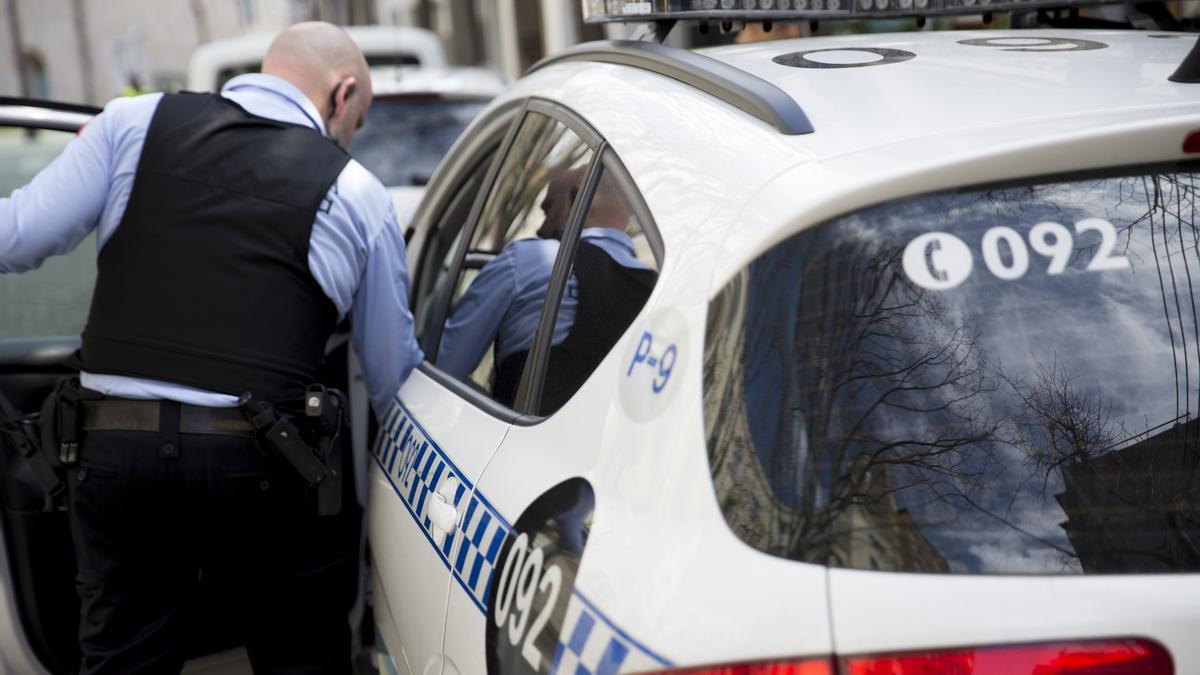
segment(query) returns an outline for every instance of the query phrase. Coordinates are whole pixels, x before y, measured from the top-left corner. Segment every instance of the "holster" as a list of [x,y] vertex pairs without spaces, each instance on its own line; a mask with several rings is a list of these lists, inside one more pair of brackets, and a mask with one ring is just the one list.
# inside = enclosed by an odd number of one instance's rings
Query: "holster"
[[[343,445],[348,434],[342,432],[346,422],[344,408],[345,396],[338,391],[314,384],[305,395],[305,417],[295,418],[280,413],[274,404],[256,399],[250,392],[242,394],[238,403],[243,413],[255,428],[259,439],[267,451],[281,457],[298,473],[308,486],[316,491],[318,515],[337,515],[342,509],[343,487]],[[300,422],[299,427],[293,420]]]
[[44,497],[43,510],[52,511],[65,490],[65,469],[77,463],[81,438],[82,417],[81,402],[85,396],[77,378],[65,377],[58,379],[50,395],[46,398],[37,414],[19,416],[5,398],[0,404],[0,433],[25,459],[34,477],[43,489]]
[[81,439],[83,416],[81,402],[85,398],[78,377],[63,377],[57,381],[53,390],[42,405],[40,413],[40,430],[42,454],[50,465],[58,471],[77,464]]
[[344,489],[344,447],[349,437],[347,430],[346,397],[340,390],[326,388],[318,384],[309,387],[305,395],[305,418],[317,443],[317,453],[330,474],[327,479],[317,486],[318,515],[335,515],[341,511]]

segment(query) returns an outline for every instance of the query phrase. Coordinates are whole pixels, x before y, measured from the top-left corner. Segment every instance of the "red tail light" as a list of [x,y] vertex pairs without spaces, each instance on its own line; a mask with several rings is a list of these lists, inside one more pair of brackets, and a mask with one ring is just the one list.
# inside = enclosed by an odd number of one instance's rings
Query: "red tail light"
[[1164,648],[1149,640],[1119,639],[980,648],[886,656],[845,657],[841,659],[839,675],[1172,675],[1174,671],[1170,657]]
[[989,647],[898,654],[839,657],[835,668],[829,659],[816,659],[713,666],[690,669],[663,671],[657,675],[1174,675],[1174,667],[1168,652],[1156,642],[1140,639],[1114,639],[1106,640]]
[[1186,153],[1195,153],[1200,152],[1200,131],[1191,131],[1185,139],[1183,145],[1183,151]]

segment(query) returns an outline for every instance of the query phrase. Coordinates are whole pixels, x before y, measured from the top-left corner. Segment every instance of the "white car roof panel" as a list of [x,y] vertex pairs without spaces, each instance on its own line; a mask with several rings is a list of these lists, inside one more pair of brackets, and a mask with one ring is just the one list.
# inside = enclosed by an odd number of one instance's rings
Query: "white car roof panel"
[[[1150,112],[1154,107],[1183,103],[1200,104],[1200,88],[1167,80],[1194,45],[1192,36],[1134,31],[1019,30],[1015,31],[924,32],[807,38],[717,48],[700,52],[771,82],[795,98],[812,121],[817,133],[793,140],[821,159],[923,137],[1010,124],[1014,142],[1021,140],[1020,127],[1044,118],[1134,108]],[[828,64],[841,60],[841,67],[796,67],[778,64],[773,58],[809,51],[804,61]],[[899,50],[914,55],[906,61],[882,63],[885,57],[862,49]]]

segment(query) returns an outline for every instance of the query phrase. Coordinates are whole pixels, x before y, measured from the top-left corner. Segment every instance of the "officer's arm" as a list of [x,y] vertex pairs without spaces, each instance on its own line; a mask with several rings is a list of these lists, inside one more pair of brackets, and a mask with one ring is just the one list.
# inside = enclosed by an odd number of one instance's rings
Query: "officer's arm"
[[112,113],[106,111],[93,119],[53,162],[36,175],[29,184],[14,191],[10,197],[0,199],[0,272],[20,272],[38,268],[48,256],[70,252],[96,227],[107,202],[113,153]]
[[389,201],[385,225],[370,239],[362,276],[354,294],[352,317],[352,338],[356,351],[362,359],[367,389],[377,417],[382,419],[393,397],[411,372],[424,358],[414,334],[414,319],[408,305],[410,282],[402,231]]
[[447,321],[438,351],[437,364],[439,368],[459,379],[465,379],[478,366],[486,351],[495,342],[502,319],[512,303],[515,291],[516,256],[514,247],[509,246],[483,267],[461,299],[456,303]]

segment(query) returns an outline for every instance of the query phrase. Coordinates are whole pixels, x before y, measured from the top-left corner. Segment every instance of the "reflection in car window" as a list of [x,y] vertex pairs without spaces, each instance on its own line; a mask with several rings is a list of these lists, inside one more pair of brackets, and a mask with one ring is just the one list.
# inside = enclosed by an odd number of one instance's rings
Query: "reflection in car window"
[[[96,273],[96,252],[94,235],[68,255],[49,258],[39,269],[22,274],[0,274],[0,340],[56,336],[78,336],[86,320]],[[66,132],[56,131],[0,128],[0,195],[8,195],[15,189],[26,184],[43,168],[59,155],[74,135]]]
[[539,415],[548,415],[558,410],[579,389],[636,317],[649,297],[657,278],[657,266],[642,225],[635,217],[633,207],[614,175],[605,170],[601,176],[588,208],[563,297],[557,309],[556,327],[568,329],[568,334],[551,348],[541,398],[536,410]]
[[705,414],[710,463],[722,510],[734,531],[752,546],[779,556],[842,567],[920,572],[989,573],[1134,573],[1200,570],[1200,249],[1195,168],[1169,168],[1098,177],[936,194],[877,206],[806,230],[771,249],[725,285],[710,308],[705,364]]
[[[450,275],[455,253],[459,249],[462,238],[470,231],[466,225],[475,197],[482,188],[495,151],[493,144],[476,162],[440,215],[427,243],[422,258],[426,263],[420,266],[415,286],[417,290],[414,304],[415,328],[418,339],[423,339],[437,321],[436,313],[450,293]],[[429,345],[422,345],[427,351],[433,352]]]
[[557,120],[530,112],[521,123],[485,203],[466,255],[436,359],[437,367],[485,392],[501,403],[512,405],[521,374],[520,365],[508,358],[529,349],[541,314],[559,244],[553,234],[561,231],[578,193],[583,171],[593,154],[586,144]]
[[487,104],[487,100],[458,98],[416,97],[382,97],[375,100],[369,110],[363,126],[355,135],[348,149],[351,155],[373,173],[388,187],[421,186],[426,184],[441,160],[465,128]]

